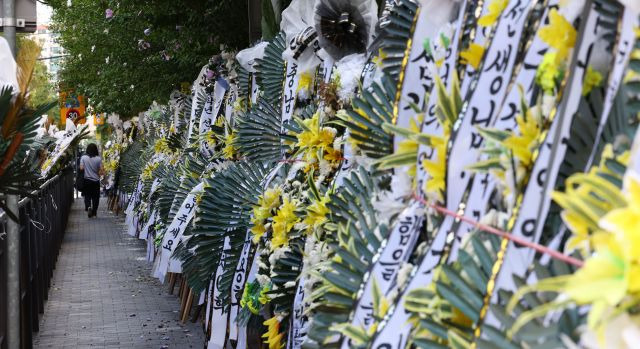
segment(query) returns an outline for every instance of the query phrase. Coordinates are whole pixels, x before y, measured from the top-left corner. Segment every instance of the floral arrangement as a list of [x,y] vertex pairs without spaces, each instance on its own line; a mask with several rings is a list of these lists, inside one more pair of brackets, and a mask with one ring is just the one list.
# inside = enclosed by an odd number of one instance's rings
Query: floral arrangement
[[[204,325],[211,346],[261,341],[270,348],[461,347],[632,347],[637,334],[637,251],[634,224],[639,216],[638,152],[635,144],[638,58],[635,41],[638,16],[631,7],[616,3],[573,2],[547,3],[502,1],[419,4],[408,0],[397,1],[378,11],[375,1],[361,0],[347,5],[327,0],[315,7],[303,0],[294,0],[283,13],[281,33],[238,53],[224,51],[205,65],[190,90],[173,92],[169,105],[154,105],[107,154],[111,171],[118,165],[124,179],[119,189],[130,194],[127,213],[130,233],[147,239],[155,276],[163,280],[167,273],[182,273],[193,292],[203,292],[208,314]],[[603,57],[589,53],[598,47]]]

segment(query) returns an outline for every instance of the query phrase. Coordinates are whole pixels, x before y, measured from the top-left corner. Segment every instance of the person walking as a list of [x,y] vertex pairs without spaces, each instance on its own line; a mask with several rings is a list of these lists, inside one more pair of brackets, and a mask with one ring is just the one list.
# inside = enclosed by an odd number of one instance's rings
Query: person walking
[[88,212],[88,218],[96,217],[99,203],[101,186],[100,183],[100,176],[104,174],[104,169],[102,165],[102,160],[99,155],[97,145],[92,143],[87,146],[85,155],[82,156],[80,160],[80,169],[84,171],[84,177],[83,192],[86,196],[87,200],[91,202],[91,206]]

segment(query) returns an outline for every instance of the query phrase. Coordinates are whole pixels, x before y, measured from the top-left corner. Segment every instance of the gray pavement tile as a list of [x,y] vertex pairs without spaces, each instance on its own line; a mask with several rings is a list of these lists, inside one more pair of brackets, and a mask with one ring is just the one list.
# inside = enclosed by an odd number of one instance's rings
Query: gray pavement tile
[[[126,235],[122,217],[116,217],[106,210],[106,201],[102,200],[97,219],[88,219],[83,208],[82,199],[76,199],[70,218],[54,274],[39,333],[34,334],[34,348],[160,348],[164,346],[171,348],[203,348],[205,339],[199,323],[181,324],[178,319],[179,300],[174,296],[168,295],[164,286],[150,276],[151,266],[142,257],[146,256],[145,242]],[[163,332],[157,330],[162,323]],[[188,335],[182,331],[188,329]]]

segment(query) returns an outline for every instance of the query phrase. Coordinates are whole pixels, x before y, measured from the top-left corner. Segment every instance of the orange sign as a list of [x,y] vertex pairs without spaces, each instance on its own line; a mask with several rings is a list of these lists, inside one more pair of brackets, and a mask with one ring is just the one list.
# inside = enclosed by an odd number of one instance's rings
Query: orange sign
[[64,91],[59,93],[59,100],[60,112],[62,127],[64,128],[68,119],[72,121],[75,125],[86,123],[86,108],[85,99],[83,95],[78,95],[73,91]]

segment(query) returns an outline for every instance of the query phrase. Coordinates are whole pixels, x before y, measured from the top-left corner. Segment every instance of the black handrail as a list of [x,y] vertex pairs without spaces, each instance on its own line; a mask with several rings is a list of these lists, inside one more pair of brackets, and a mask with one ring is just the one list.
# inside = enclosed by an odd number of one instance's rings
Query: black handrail
[[[40,188],[32,193],[33,198],[25,198],[20,201],[19,208],[21,262],[20,289],[21,287],[20,319],[7,319],[6,293],[7,281],[7,273],[5,259],[6,239],[0,239],[0,349],[6,349],[6,328],[8,321],[20,321],[21,337],[21,348],[32,348],[32,333],[39,331],[39,314],[44,313],[44,301],[48,299],[48,293],[54,269],[66,227],[73,199],[74,179],[73,168],[69,166],[40,186]],[[0,237],[6,231],[8,218],[5,213],[0,213]]]

